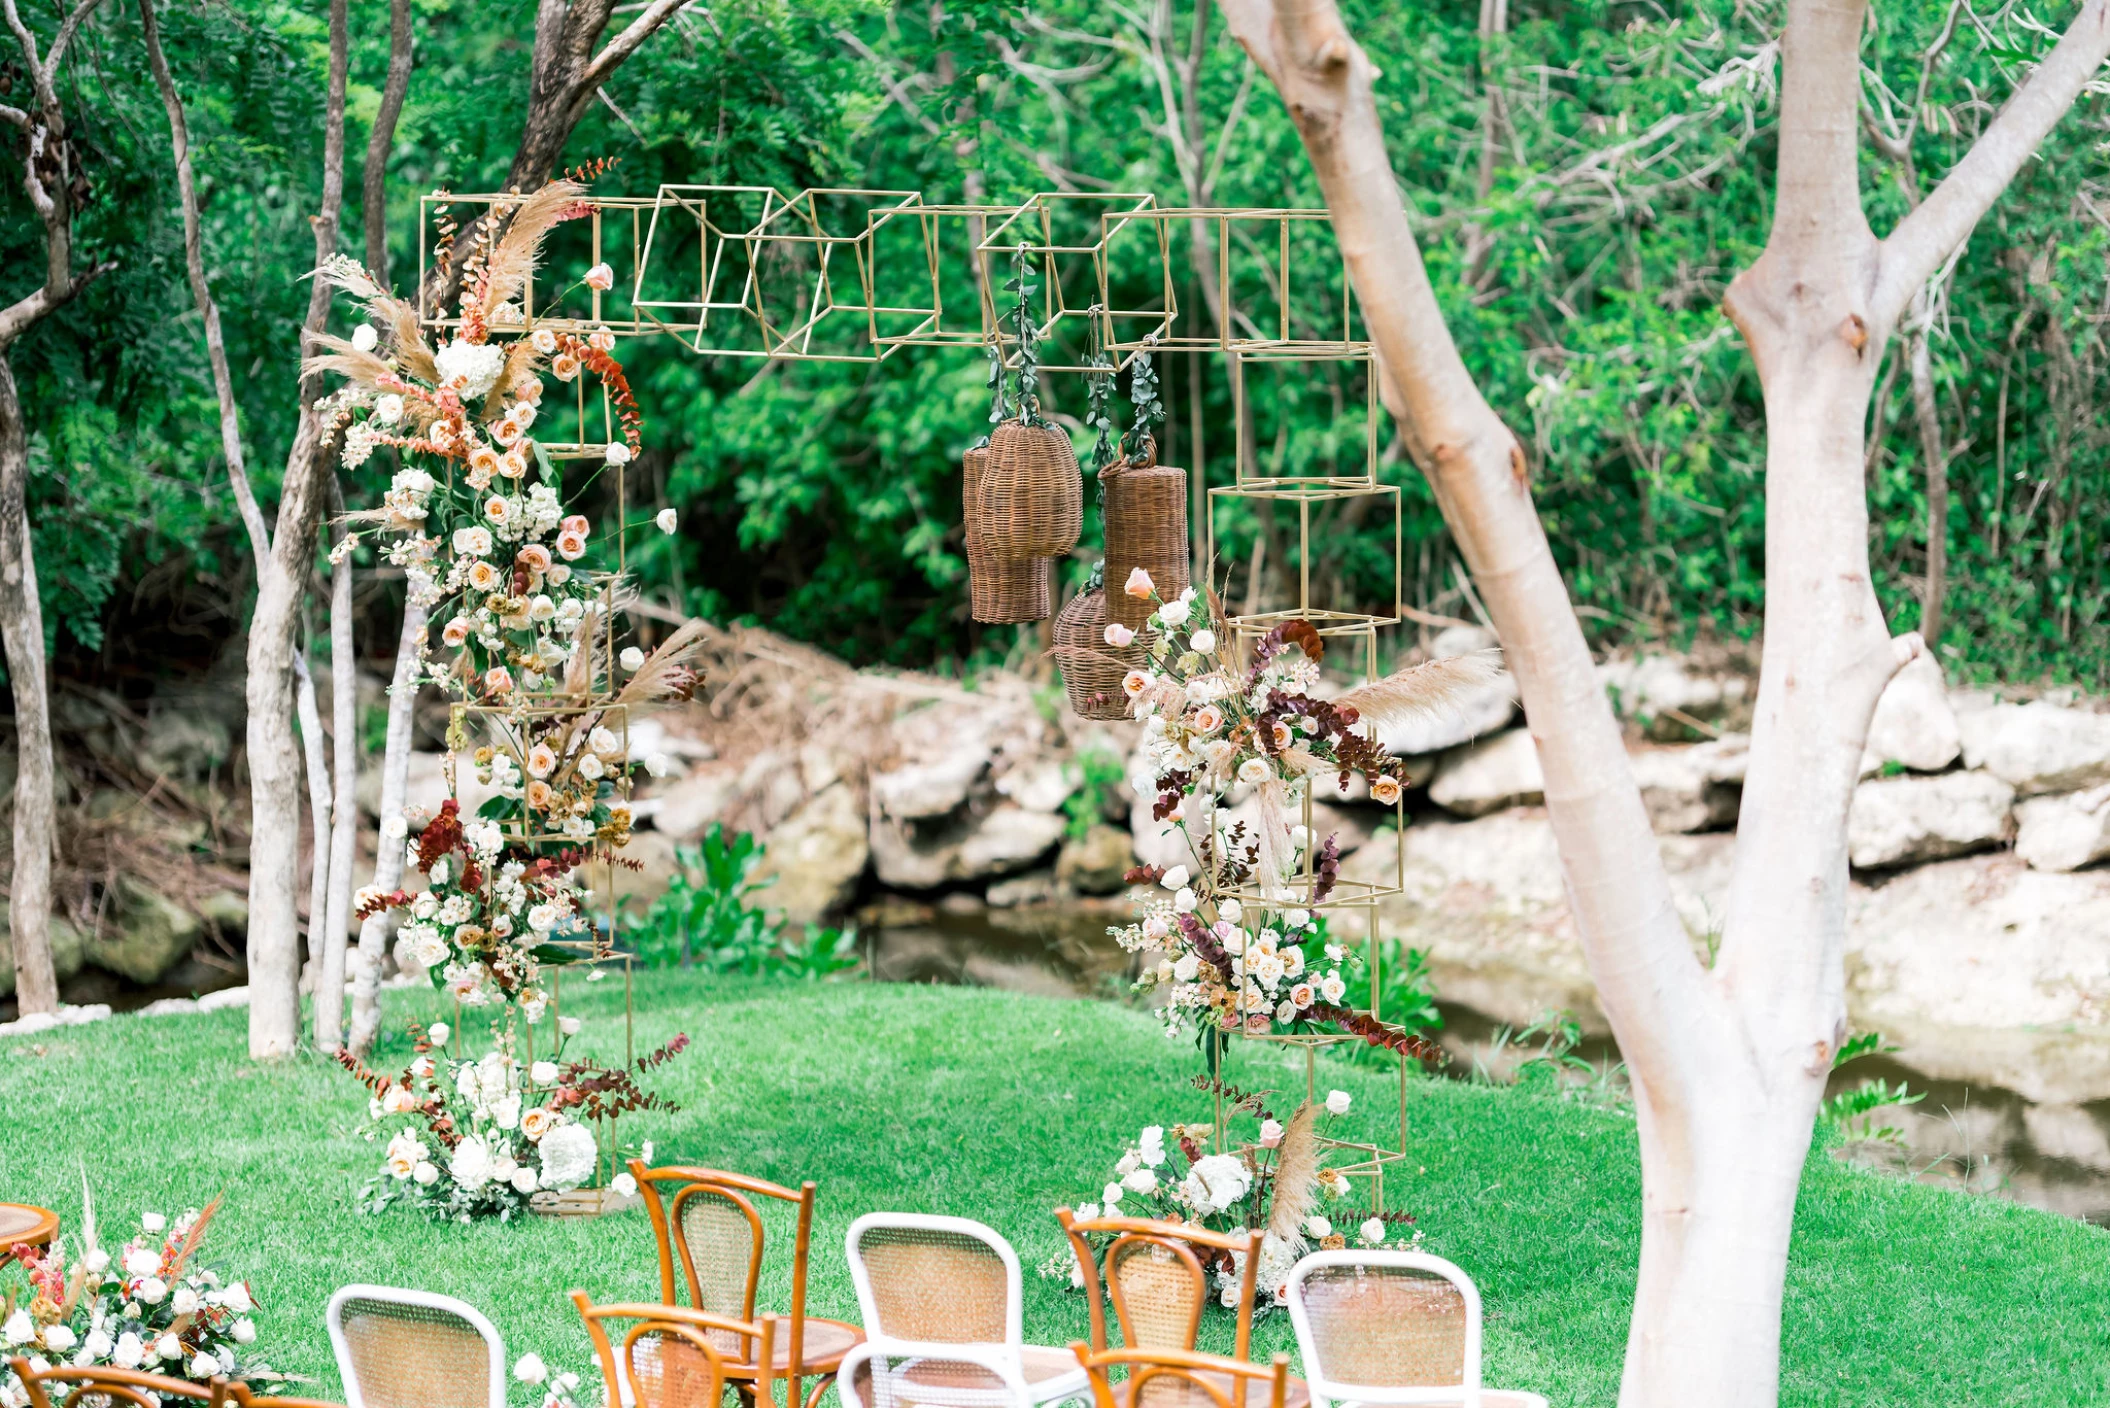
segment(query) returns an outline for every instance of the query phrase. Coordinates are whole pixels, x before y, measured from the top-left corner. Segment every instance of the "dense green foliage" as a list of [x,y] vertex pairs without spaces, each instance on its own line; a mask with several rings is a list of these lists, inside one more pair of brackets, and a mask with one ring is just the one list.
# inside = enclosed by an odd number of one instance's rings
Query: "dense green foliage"
[[627,942],[647,967],[697,966],[713,972],[772,978],[823,979],[857,966],[856,931],[807,926],[801,938],[788,937],[784,917],[767,908],[770,877],[755,875],[765,851],[751,833],[726,834],[721,824],[714,821],[696,846],[676,848],[676,868],[665,893],[653,902]]
[[[1752,635],[1763,600],[1763,424],[1756,378],[1720,297],[1764,242],[1770,201],[1778,7],[1592,0],[1511,5],[1509,34],[1482,38],[1469,8],[1352,0],[1350,22],[1384,70],[1378,95],[1394,158],[1458,341],[1494,403],[1530,446],[1538,498],[1587,623],[1606,640]],[[1216,205],[1315,205],[1310,169],[1278,99],[1214,20],[1193,89],[1201,151],[1189,162],[1177,128],[1192,8],[1001,0],[929,6],[921,0],[735,0],[685,14],[620,70],[567,157],[620,156],[602,191],[648,195],[662,182],[920,189],[929,200],[1004,199],[1054,187],[1154,192],[1166,207],[1191,203],[1188,168]],[[1010,645],[966,621],[959,505],[959,454],[984,428],[983,366],[971,348],[912,349],[875,366],[701,359],[664,339],[625,346],[648,420],[639,496],[684,510],[681,536],[638,543],[630,559],[650,593],[698,613],[758,619],[861,660],[931,663]],[[35,436],[37,549],[62,650],[154,657],[170,647],[103,638],[116,620],[176,621],[209,642],[243,614],[248,572],[221,466],[199,327],[185,287],[165,119],[142,62],[137,10],[109,3],[89,22],[66,77],[96,196],[80,227],[84,252],[117,267],[16,353]],[[2092,412],[2106,388],[2098,328],[2110,287],[2102,97],[2088,95],[1996,207],[1945,281],[1933,335],[1934,380],[1952,484],[1945,660],[1968,671],[2110,680],[2104,528],[2110,443]],[[238,0],[167,8],[167,45],[192,114],[212,276],[225,310],[249,453],[267,500],[292,429],[292,375],[320,170],[323,33],[315,7]],[[419,0],[417,69],[388,174],[395,281],[414,268],[420,191],[486,189],[507,167],[524,107],[533,6]],[[2021,9],[1964,23],[1938,64],[1902,165],[1868,147],[1863,180],[1879,233],[1953,164],[2048,38]],[[1361,461],[1369,386],[1360,364],[1325,362],[1250,368],[1252,458],[1267,471]],[[1896,346],[1884,372],[1869,479],[1877,583],[1894,626],[1916,626],[1926,557],[1925,466]],[[1162,358],[1166,459],[1228,478],[1238,429],[1221,358],[1176,352]],[[1354,504],[1321,508],[1314,589],[1339,606],[1382,604],[1390,592],[1391,534],[1381,515]],[[1882,6],[1866,48],[1870,122],[1896,130],[1915,109],[1922,55],[1950,9],[1936,0]],[[1375,439],[1405,502],[1405,599],[1431,611],[1469,615],[1438,513],[1385,423]],[[1288,510],[1221,513],[1216,544],[1236,596],[1281,605],[1297,571]],[[386,5],[355,2],[350,191],[385,65]],[[35,225],[12,177],[0,199],[0,296],[16,297],[36,274]],[[1162,276],[1137,240],[1114,260],[1115,306],[1146,306]],[[1211,328],[1177,225],[1169,259],[1188,330]],[[1314,335],[1329,269],[1322,257],[1299,262],[1315,293],[1293,307],[1300,333]],[[1050,375],[1049,410],[1076,426],[1085,409],[1079,378]],[[376,649],[390,641],[386,584],[370,595]],[[1233,294],[1237,315],[1268,319],[1252,284]],[[353,199],[344,245],[364,246]],[[1244,581],[1259,538],[1263,581]]]
[[[1084,1306],[1032,1268],[1062,1248],[1052,1209],[1090,1197],[1110,1161],[1144,1124],[1207,1118],[1207,1098],[1187,1086],[1198,1058],[1143,1014],[1114,1005],[962,989],[853,983],[767,988],[690,971],[639,977],[636,1040],[641,1051],[686,1030],[696,1044],[655,1076],[655,1088],[683,1109],[623,1119],[621,1142],[654,1141],[656,1159],[730,1168],[786,1183],[818,1182],[809,1307],[818,1315],[857,1318],[841,1240],[851,1218],[876,1209],[972,1215],[1012,1239],[1025,1266],[1025,1333],[1032,1342],[1061,1345],[1086,1333]],[[263,1357],[312,1380],[301,1392],[339,1398],[321,1315],[331,1290],[357,1280],[460,1295],[492,1315],[514,1356],[533,1349],[558,1367],[588,1369],[585,1335],[564,1293],[577,1286],[601,1300],[649,1298],[657,1286],[651,1235],[642,1216],[437,1227],[408,1212],[360,1216],[353,1195],[380,1161],[380,1148],[359,1138],[365,1094],[333,1065],[314,1058],[271,1066],[240,1061],[241,1014],[133,1019],[0,1041],[0,1107],[9,1111],[0,1164],[8,1194],[50,1204],[75,1229],[84,1170],[106,1228],[227,1196],[203,1259],[254,1284]],[[1784,1296],[1782,1402],[1904,1408],[1936,1403],[2059,1405],[2098,1401],[2105,1367],[2100,1305],[2110,1289],[2103,1230],[2004,1202],[1918,1186],[1814,1157],[1805,1170]],[[1614,1400],[1640,1241],[1639,1178],[1632,1118],[1551,1094],[1458,1081],[1416,1080],[1408,1087],[1408,1161],[1386,1179],[1387,1204],[1412,1211],[1428,1248],[1467,1267],[1486,1299],[1488,1381],[1542,1392],[1560,1408]],[[1334,1066],[1321,1079],[1353,1093],[1347,1137],[1392,1137],[1398,1096],[1393,1076]],[[608,1060],[623,1052],[623,993],[610,982],[566,992],[565,1012],[584,1018],[582,1049]],[[1302,1089],[1277,1047],[1234,1042],[1228,1077],[1247,1089]],[[443,1015],[433,993],[390,992],[381,1069],[409,1062],[403,1023]],[[772,1239],[762,1280],[765,1304],[786,1302],[789,1249]],[[1258,1352],[1292,1347],[1285,1315],[1256,1326]],[[1228,1321],[1212,1317],[1204,1334],[1226,1348]]]

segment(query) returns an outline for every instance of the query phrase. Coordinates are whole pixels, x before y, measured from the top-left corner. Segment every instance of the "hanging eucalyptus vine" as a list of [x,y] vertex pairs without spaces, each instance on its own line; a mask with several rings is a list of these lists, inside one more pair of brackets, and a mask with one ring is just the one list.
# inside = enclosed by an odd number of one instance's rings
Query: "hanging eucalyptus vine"
[[1146,350],[1138,350],[1130,362],[1130,398],[1134,413],[1129,430],[1122,438],[1121,447],[1123,455],[1130,460],[1138,460],[1144,455],[1146,444],[1154,444],[1153,428],[1164,420],[1164,409],[1158,394],[1158,380],[1153,368],[1151,353]]
[[1016,377],[1018,419],[1025,425],[1038,426],[1046,424],[1038,412],[1038,336],[1029,301],[1038,288],[1030,279],[1029,247],[1022,243],[1014,251],[1012,276],[1004,285],[1005,291],[1017,295],[1012,318],[1018,349]]

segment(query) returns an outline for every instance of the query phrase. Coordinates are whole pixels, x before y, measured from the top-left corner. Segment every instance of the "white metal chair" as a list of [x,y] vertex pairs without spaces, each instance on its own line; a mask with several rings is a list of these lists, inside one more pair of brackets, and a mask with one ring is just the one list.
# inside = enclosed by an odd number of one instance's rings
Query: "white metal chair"
[[[966,1218],[877,1213],[856,1218],[846,1233],[846,1254],[867,1335],[888,1356],[938,1347],[986,1347],[1000,1352],[1023,1384],[1029,1406],[1089,1397],[1090,1380],[1070,1349],[1025,1344],[1023,1337],[1023,1300],[1020,1262],[1007,1240],[986,1225]],[[1006,1402],[996,1381],[983,1380],[980,1390],[991,1393],[990,1403]],[[954,1356],[962,1364],[973,1356]]]
[[915,1342],[889,1339],[858,1344],[844,1359],[835,1385],[845,1408],[1033,1408],[1035,1400],[1015,1354],[1005,1345]]
[[1315,1408],[1379,1408],[1391,1405],[1456,1405],[1460,1408],[1546,1408],[1546,1399],[1531,1393],[1482,1388],[1482,1310],[1478,1291],[1465,1271],[1441,1257],[1400,1251],[1344,1250],[1309,1254],[1295,1265],[1288,1280],[1290,1314]]
[[506,1408],[507,1382],[503,1341],[494,1325],[474,1307],[452,1297],[406,1289],[356,1284],[340,1288],[327,1304],[327,1328],[350,1408]]

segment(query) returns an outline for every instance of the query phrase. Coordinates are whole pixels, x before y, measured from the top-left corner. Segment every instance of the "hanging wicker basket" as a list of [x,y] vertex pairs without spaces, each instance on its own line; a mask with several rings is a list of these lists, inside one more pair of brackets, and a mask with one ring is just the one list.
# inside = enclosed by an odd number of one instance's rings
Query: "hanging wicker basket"
[[1052,565],[1047,559],[999,560],[991,555],[982,531],[982,517],[978,504],[980,488],[989,463],[989,449],[979,446],[965,452],[963,506],[969,576],[971,616],[984,624],[1014,624],[1045,620],[1050,614]]
[[1073,598],[1056,618],[1053,634],[1070,707],[1081,718],[1089,720],[1115,720],[1129,718],[1128,701],[1122,687],[1122,678],[1145,660],[1146,637],[1140,634],[1128,647],[1114,647],[1104,642],[1106,595],[1103,589],[1095,588]]
[[1082,474],[1067,434],[1058,427],[1011,420],[997,426],[991,436],[988,465],[979,483],[978,503],[982,540],[992,558],[1009,560],[1066,557],[1079,539],[1082,525]]
[[1189,585],[1188,494],[1186,470],[1155,463],[1155,441],[1147,441],[1140,462],[1118,461],[1100,473],[1104,491],[1105,575],[1108,619],[1138,629],[1153,609],[1151,601],[1127,595],[1123,588],[1135,567],[1148,571],[1162,600],[1172,600]]

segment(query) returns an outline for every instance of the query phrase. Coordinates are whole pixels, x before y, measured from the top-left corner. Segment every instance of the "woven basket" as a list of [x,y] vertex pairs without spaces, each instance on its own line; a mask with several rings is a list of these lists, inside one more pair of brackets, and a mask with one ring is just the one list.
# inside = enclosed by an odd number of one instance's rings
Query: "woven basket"
[[1127,595],[1123,588],[1133,569],[1140,567],[1150,573],[1160,599],[1171,601],[1189,585],[1188,498],[1186,470],[1155,463],[1155,442],[1147,442],[1141,463],[1120,461],[1100,472],[1104,493],[1105,575],[1108,619],[1138,629],[1153,609],[1152,602]]
[[999,560],[1064,557],[1075,546],[1082,528],[1082,475],[1067,434],[1058,427],[1006,421],[992,431],[987,469],[981,477],[977,502],[982,540],[990,555]]
[[964,457],[965,475],[963,501],[971,612],[974,620],[989,624],[1026,623],[1045,619],[1050,615],[1052,563],[1045,559],[1010,561],[992,558],[983,539],[977,502],[980,486],[990,459],[987,447],[969,448]]
[[[1055,645],[1066,650],[1057,657],[1072,712],[1086,720],[1113,720],[1129,718],[1128,702],[1121,685],[1124,675],[1144,662],[1146,637],[1140,634],[1132,645],[1117,649],[1104,641],[1106,595],[1102,589],[1093,589],[1072,599],[1057,617],[1052,630]],[[1091,654],[1069,654],[1070,649]]]

